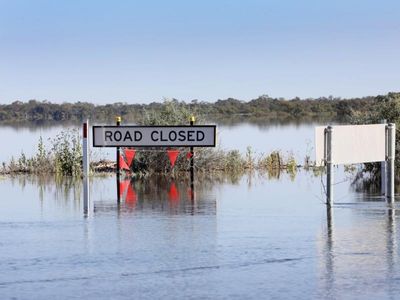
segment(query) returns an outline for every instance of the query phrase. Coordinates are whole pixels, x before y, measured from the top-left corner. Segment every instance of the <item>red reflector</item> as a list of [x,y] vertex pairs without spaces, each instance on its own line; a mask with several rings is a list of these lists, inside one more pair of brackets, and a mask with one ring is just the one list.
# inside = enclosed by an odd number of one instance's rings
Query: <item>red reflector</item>
[[83,123],[83,138],[87,138],[87,131],[88,131],[87,127],[87,123]]

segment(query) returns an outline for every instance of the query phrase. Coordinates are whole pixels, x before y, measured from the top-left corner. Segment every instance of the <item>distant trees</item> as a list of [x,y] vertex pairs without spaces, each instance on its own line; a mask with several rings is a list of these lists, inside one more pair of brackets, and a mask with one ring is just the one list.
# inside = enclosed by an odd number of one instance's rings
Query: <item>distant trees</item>
[[[269,119],[293,119],[316,118],[341,119],[351,118],[355,114],[363,114],[375,109],[379,103],[383,103],[394,97],[399,97],[395,92],[383,96],[348,99],[335,98],[331,96],[314,99],[301,99],[297,97],[292,99],[274,98],[267,95],[263,95],[247,102],[232,98],[217,101],[212,103],[195,100],[188,103],[172,99],[173,102],[208,117],[242,116],[261,117]],[[80,121],[86,118],[103,121],[111,121],[117,115],[121,115],[126,121],[138,121],[146,111],[161,111],[165,103],[153,102],[149,104],[131,104],[119,102],[111,104],[99,105],[85,102],[67,103],[58,104],[45,101],[31,100],[27,102],[16,101],[10,104],[0,105],[0,122],[38,121]],[[393,114],[396,110],[387,112]]]

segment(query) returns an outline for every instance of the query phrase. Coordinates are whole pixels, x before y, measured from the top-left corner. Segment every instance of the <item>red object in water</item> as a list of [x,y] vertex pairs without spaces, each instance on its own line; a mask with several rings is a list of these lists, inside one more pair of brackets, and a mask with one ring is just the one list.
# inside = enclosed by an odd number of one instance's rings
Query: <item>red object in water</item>
[[188,159],[192,158],[193,154],[190,152],[189,151],[186,155],[187,159]]
[[133,187],[130,183],[127,188],[127,192],[125,202],[131,206],[134,206],[137,200],[137,197]]
[[123,157],[122,156],[121,154],[120,156],[120,164],[119,169],[121,169],[125,170],[130,171],[130,169],[128,165],[126,163]]
[[169,200],[172,202],[178,202],[179,200],[179,193],[176,186],[174,182],[172,182],[170,186],[169,193],[168,191]]
[[134,159],[136,152],[136,150],[134,149],[124,149],[126,160],[127,158],[127,165],[130,166],[131,166],[132,162]]
[[125,180],[119,183],[119,196],[122,201],[124,199],[122,199],[124,195],[126,190],[129,186],[130,184],[130,180]]
[[171,166],[173,168],[175,164],[177,158],[179,154],[179,150],[167,150],[168,155],[170,160]]

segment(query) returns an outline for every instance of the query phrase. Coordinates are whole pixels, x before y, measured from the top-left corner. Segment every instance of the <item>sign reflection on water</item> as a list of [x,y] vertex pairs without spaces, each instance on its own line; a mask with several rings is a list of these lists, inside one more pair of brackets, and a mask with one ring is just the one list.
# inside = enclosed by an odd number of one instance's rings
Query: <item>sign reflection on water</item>
[[[95,213],[119,210],[132,212],[136,211],[155,211],[163,213],[182,214],[180,213],[216,215],[216,200],[215,195],[211,193],[212,187],[216,183],[211,181],[200,179],[192,186],[189,178],[185,177],[178,180],[162,176],[152,176],[148,178],[140,179],[125,177],[120,183],[120,204],[116,203],[114,198],[107,199],[100,201],[96,199],[94,202]],[[194,188],[195,192],[191,189]]]
[[[321,278],[325,278],[321,283],[320,294],[320,298],[338,298],[337,295],[342,286],[348,284],[346,280],[346,274],[354,274],[354,281],[358,280],[357,276],[361,276],[367,277],[370,282],[379,282],[383,277],[389,279],[396,274],[398,267],[396,266],[398,249],[396,238],[396,210],[389,207],[381,206],[382,202],[376,202],[374,207],[367,202],[374,203],[369,199],[364,199],[365,203],[360,203],[360,206],[350,206],[352,222],[348,222],[344,219],[340,217],[335,217],[334,211],[328,206],[326,218],[326,232],[321,232],[321,237],[317,244],[318,251],[320,252],[319,259]],[[370,270],[377,270],[386,265],[384,273],[374,272]],[[360,270],[364,270],[366,274],[360,275]]]

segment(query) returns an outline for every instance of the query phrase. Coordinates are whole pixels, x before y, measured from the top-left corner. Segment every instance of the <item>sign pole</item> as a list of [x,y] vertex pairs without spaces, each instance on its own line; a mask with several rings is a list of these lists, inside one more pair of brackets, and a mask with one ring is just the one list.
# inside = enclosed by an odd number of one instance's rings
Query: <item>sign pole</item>
[[332,144],[333,132],[333,128],[332,126],[328,126],[325,130],[325,161],[327,168],[327,199],[326,204],[330,207],[332,206],[333,202],[333,186],[334,176],[333,165]]
[[[190,174],[191,184],[192,196],[194,193],[194,147],[190,147]],[[192,116],[190,118],[190,126],[194,126],[195,118],[196,117]]]
[[[117,172],[116,170],[117,189],[117,202],[120,203],[120,147],[117,147],[116,150],[116,164],[117,164],[116,168]],[[122,117],[118,116],[116,118],[116,126],[120,126],[121,124],[121,118]]]
[[[386,181],[387,177],[386,171],[387,173],[387,162],[386,160],[381,162],[381,195],[386,195],[386,191],[387,183]],[[387,123],[386,119],[382,119],[384,120],[381,120],[381,124],[385,124]],[[387,140],[386,143],[385,147],[387,147]]]
[[396,127],[394,123],[391,123],[387,125],[387,147],[388,151],[387,156],[388,154],[387,161],[387,187],[386,194],[387,202],[391,204],[395,203],[394,202],[395,190],[394,184],[395,185],[394,179],[395,157],[395,145],[396,139],[395,135]]
[[83,205],[84,215],[89,217],[90,207],[89,183],[89,167],[90,163],[89,152],[89,143],[88,132],[89,122],[87,119],[86,121],[83,125],[83,138],[82,142],[83,158]]

